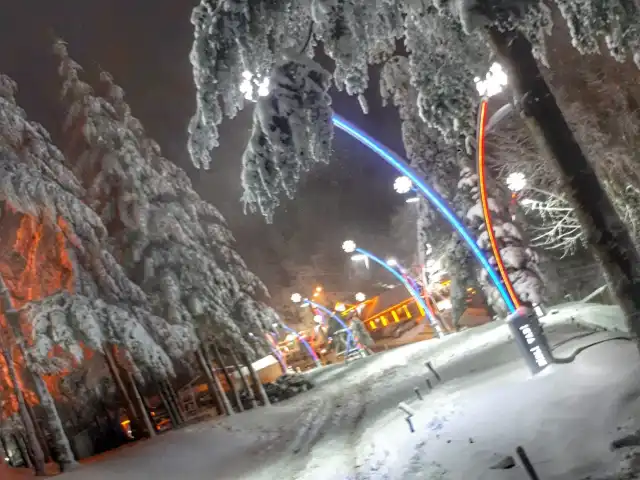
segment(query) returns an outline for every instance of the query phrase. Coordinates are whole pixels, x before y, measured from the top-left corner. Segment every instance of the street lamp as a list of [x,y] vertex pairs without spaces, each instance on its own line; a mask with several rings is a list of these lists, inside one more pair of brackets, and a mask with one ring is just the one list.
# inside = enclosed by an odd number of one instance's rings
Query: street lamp
[[[307,298],[303,298],[300,294],[294,294],[298,301],[294,301],[294,303],[299,303],[302,301],[302,306],[309,305],[321,311],[329,316],[338,322],[343,328],[347,333],[347,340],[345,352],[345,363],[351,348],[351,344],[354,340],[353,332],[335,313],[329,310],[325,307]],[[293,300],[293,294],[292,297]]]
[[409,177],[405,176],[400,176],[395,179],[393,187],[396,192],[400,194],[405,194],[409,192],[413,189],[413,183]]
[[410,167],[405,160],[342,117],[334,113],[332,121],[335,127],[343,131],[370,149],[396,170],[409,178],[417,191],[436,208],[443,217],[456,231],[464,241],[485,270],[504,301],[509,311],[514,311],[515,307],[499,276],[482,250],[478,246],[476,241],[465,227],[461,221],[441,197],[433,189],[429,187],[419,174]]
[[240,92],[241,92],[246,100],[252,101],[256,101],[258,97],[263,97],[269,94],[269,77],[261,78],[248,71],[244,71],[242,75],[243,79],[239,87]]
[[366,295],[364,294],[365,293],[359,292],[355,294],[355,297],[356,301],[361,302],[365,301],[366,299]]
[[[343,250],[348,253],[356,252],[363,255],[377,263],[388,271],[399,280],[420,307],[425,313],[432,327],[437,333],[440,338],[443,336],[442,328],[433,314],[420,295],[407,280],[406,278],[384,261],[370,252],[358,247],[351,239],[343,243]],[[347,244],[348,249],[345,249],[345,244]]]
[[511,191],[516,193],[521,191],[525,188],[526,184],[526,179],[525,175],[521,172],[512,172],[507,176],[506,180],[507,186]]

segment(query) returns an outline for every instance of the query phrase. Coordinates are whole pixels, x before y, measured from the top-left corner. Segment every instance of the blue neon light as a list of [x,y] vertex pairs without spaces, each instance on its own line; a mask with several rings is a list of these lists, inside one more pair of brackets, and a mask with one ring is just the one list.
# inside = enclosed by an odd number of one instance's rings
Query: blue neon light
[[351,329],[336,315],[331,311],[325,307],[310,300],[305,297],[304,302],[309,303],[309,304],[325,313],[335,320],[344,328],[347,333],[347,340],[345,350],[345,361],[351,349],[351,345],[354,341],[353,335]]
[[317,355],[313,349],[309,344],[299,333],[282,322],[279,324],[286,330],[295,335],[298,339],[305,347],[310,355],[317,364],[319,363],[319,359]]
[[404,276],[394,269],[381,259],[370,252],[361,248],[357,247],[356,251],[361,254],[365,255],[394,275],[405,287],[424,311],[430,323],[439,336],[441,336],[437,321],[434,317],[421,296],[416,291],[404,277]]
[[432,190],[426,184],[399,156],[338,115],[334,114],[332,118],[333,124],[375,152],[389,164],[402,174],[408,177],[428,201],[437,208],[444,217],[456,230],[468,245],[473,253],[486,271],[502,297],[510,312],[514,312],[516,308],[504,287],[500,278],[496,273],[473,239],[453,212],[449,209],[444,201]]

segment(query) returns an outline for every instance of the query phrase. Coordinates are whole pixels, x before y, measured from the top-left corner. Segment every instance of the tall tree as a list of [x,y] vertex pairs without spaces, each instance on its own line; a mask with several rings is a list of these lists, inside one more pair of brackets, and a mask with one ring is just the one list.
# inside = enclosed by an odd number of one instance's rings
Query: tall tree
[[[544,155],[554,163],[586,234],[588,244],[600,260],[635,337],[640,333],[640,257],[625,227],[571,131],[536,62],[536,57],[544,61],[545,37],[551,30],[551,9],[543,2],[434,2],[370,2],[360,5],[344,1],[328,4],[320,0],[272,4],[266,1],[226,0],[214,4],[205,0],[192,11],[195,36],[191,57],[197,91],[197,109],[190,125],[190,151],[195,165],[207,167],[210,162],[210,150],[217,145],[217,127],[224,115],[232,116],[243,107],[242,77],[245,70],[262,77],[271,71],[270,92],[256,103],[254,127],[244,158],[245,200],[270,217],[281,193],[292,195],[301,171],[327,159],[331,137],[329,74],[309,58],[317,40],[336,64],[334,76],[338,88],[346,87],[349,94],[362,95],[368,83],[368,64],[375,63],[394,50],[397,37],[405,39],[411,65],[411,79],[418,91],[418,111],[427,124],[452,141],[473,133],[478,59],[488,59],[487,43],[509,75],[517,103]],[[599,53],[603,37],[611,54],[619,61],[631,58],[640,66],[638,17],[640,8],[636,3],[611,0],[604,9],[600,0],[555,0],[580,53]],[[449,48],[452,40],[466,49]],[[435,37],[441,39],[436,44],[424,41]],[[464,52],[479,52],[461,58]]]

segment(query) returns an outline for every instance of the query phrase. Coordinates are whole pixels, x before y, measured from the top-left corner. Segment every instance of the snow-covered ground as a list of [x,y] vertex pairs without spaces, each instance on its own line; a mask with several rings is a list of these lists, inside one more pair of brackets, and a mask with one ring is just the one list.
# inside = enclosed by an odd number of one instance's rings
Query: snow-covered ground
[[[322,480],[373,479],[470,479],[513,480],[527,478],[520,464],[509,470],[494,470],[490,467],[523,445],[543,480],[567,480],[619,478],[610,476],[624,463],[630,463],[628,450],[610,450],[611,441],[640,428],[640,360],[634,343],[619,339],[620,332],[589,331],[570,318],[587,323],[588,316],[616,317],[611,308],[571,304],[546,317],[546,330],[557,357],[568,358],[579,347],[606,340],[581,352],[572,363],[555,365],[532,379],[502,323],[494,323],[432,341],[413,344],[353,362],[349,366],[336,365],[309,372],[318,387],[280,405],[249,412],[220,421],[199,424],[108,455],[59,478],[63,480],[170,479]],[[410,432],[397,403],[406,401],[414,410],[415,433]],[[437,384],[423,364],[429,359],[440,373],[444,383]],[[430,393],[426,393],[426,379],[430,377],[436,388]],[[418,388],[425,398],[419,401],[413,389]]]

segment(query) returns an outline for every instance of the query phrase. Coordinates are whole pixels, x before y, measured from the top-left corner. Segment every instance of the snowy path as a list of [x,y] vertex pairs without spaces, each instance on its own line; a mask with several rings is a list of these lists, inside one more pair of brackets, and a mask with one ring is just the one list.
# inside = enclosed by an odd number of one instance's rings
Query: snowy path
[[[307,393],[268,409],[260,409],[217,422],[205,423],[168,434],[86,466],[76,472],[61,476],[61,480],[170,479],[223,479],[270,480],[276,478],[296,480],[473,479],[512,480],[525,478],[520,466],[510,470],[489,470],[490,466],[506,455],[513,455],[516,446],[524,445],[544,480],[580,480],[590,475],[597,480],[620,464],[621,454],[609,451],[610,441],[623,433],[637,429],[640,410],[640,372],[637,349],[629,342],[613,340],[590,348],[579,355],[574,363],[554,366],[544,374],[531,379],[504,325],[491,324],[435,341],[414,344],[357,361],[348,366],[333,366],[310,373],[319,386]],[[603,331],[585,336],[584,328],[565,322],[563,315],[556,315],[547,329],[552,346],[561,343],[556,356],[569,356],[576,348],[614,335]],[[427,396],[425,360],[431,360],[445,381]],[[411,434],[396,405],[405,400],[418,412],[414,418],[416,432]],[[418,401],[413,388],[420,387],[425,399]]]

